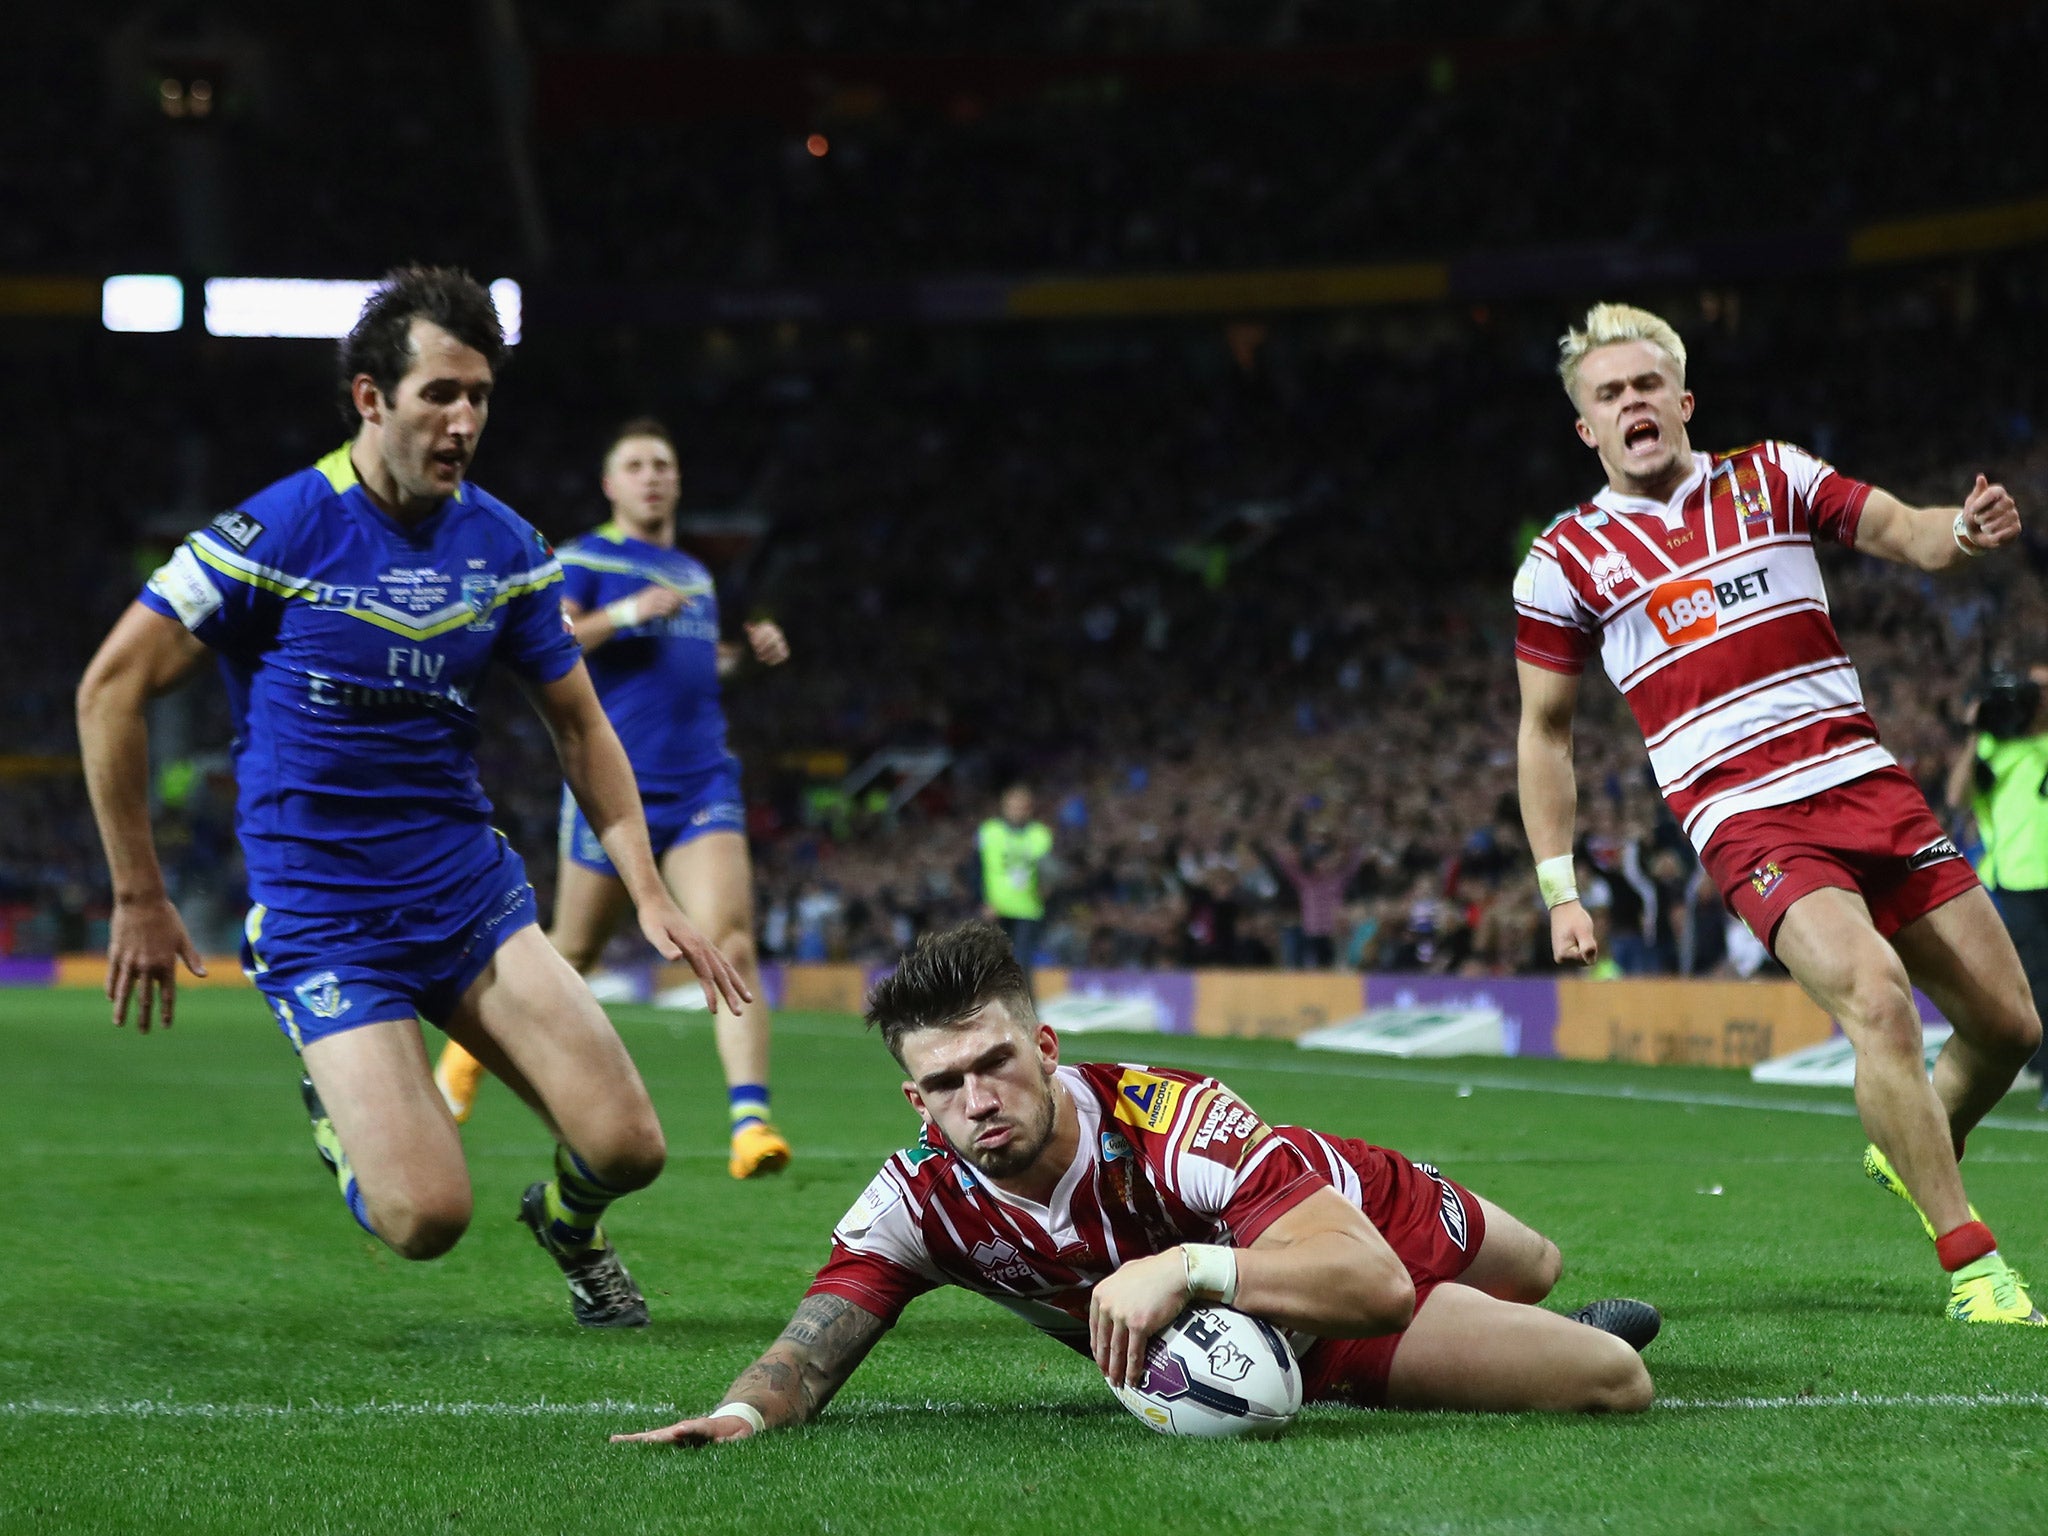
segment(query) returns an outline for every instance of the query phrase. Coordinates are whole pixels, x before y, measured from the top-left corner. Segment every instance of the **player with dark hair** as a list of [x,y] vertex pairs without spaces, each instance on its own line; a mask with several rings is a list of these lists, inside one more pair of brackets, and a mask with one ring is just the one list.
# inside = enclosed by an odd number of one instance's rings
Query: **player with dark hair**
[[316,1144],[357,1222],[405,1258],[430,1259],[450,1249],[468,1225],[473,1201],[459,1135],[432,1081],[417,1019],[429,1019],[493,1066],[540,1115],[558,1140],[554,1179],[528,1187],[518,1213],[567,1276],[576,1320],[595,1327],[644,1324],[646,1305],[598,1225],[607,1204],[657,1177],[666,1152],[652,1103],[617,1035],[581,980],[541,936],[522,862],[491,824],[475,761],[477,692],[492,662],[509,665],[551,731],[565,774],[631,889],[646,936],[664,955],[685,960],[736,1008],[751,994],[729,964],[686,920],[660,885],[631,772],[559,611],[560,565],[532,527],[465,478],[488,416],[503,344],[489,295],[466,273],[409,266],[392,272],[339,350],[352,440],[192,533],[113,628],[78,688],[79,727],[86,772],[115,890],[107,984],[118,1026],[136,998],[143,1033],[158,1002],[171,1025],[178,962],[203,975],[198,953],[165,889],[149,822],[146,703],[186,677],[210,648],[218,656],[236,718],[237,826],[251,883],[242,962],[300,1056]]
[[[1522,708],[1518,750],[1522,808],[1559,962],[1597,959],[1595,929],[1574,885],[1572,724],[1582,672],[1596,652],[1641,726],[1661,791],[1728,905],[1842,1028],[1856,1048],[1856,1101],[1869,1137],[1864,1171],[1915,1208],[1951,1281],[1947,1315],[1961,1322],[2047,1324],[1967,1199],[1958,1166],[1968,1133],[2009,1089],[2043,1033],[2019,959],[1992,903],[1910,777],[1883,746],[1831,617],[1815,547],[1822,538],[1929,572],[1955,567],[2018,540],[2020,519],[2011,495],[1981,475],[1959,507],[1913,507],[1785,442],[1763,442],[1714,456],[1691,450],[1683,341],[1664,319],[1627,305],[1601,304],[1561,340],[1560,372],[1582,442],[1596,451],[1608,485],[1540,535],[1514,583]],[[1925,992],[1955,1029],[1928,1080],[1914,986]]]
[[[731,1121],[730,1174],[741,1179],[781,1171],[791,1148],[768,1118],[770,1013],[760,986],[754,935],[754,897],[738,762],[728,750],[719,683],[748,657],[765,666],[785,662],[790,650],[779,626],[763,621],[744,625],[745,647],[721,640],[717,595],[706,567],[675,546],[680,477],[674,442],[662,423],[643,416],[621,426],[604,456],[603,486],[613,519],[562,547],[563,600],[599,698],[621,739],[638,783],[662,879],[685,913],[701,926],[756,996],[743,1010],[713,1014]],[[564,787],[553,943],[580,973],[595,968],[631,894],[582,808]],[[484,1067],[457,1042],[448,1043],[435,1074],[458,1121],[467,1119]]]
[[1286,1331],[1301,1364],[1306,1401],[1480,1411],[1637,1411],[1649,1406],[1653,1387],[1636,1351],[1656,1333],[1656,1311],[1640,1301],[1598,1301],[1571,1319],[1538,1307],[1562,1270],[1557,1247],[1495,1205],[1399,1152],[1302,1128],[1269,1125],[1219,1081],[1193,1072],[1105,1064],[1061,1065],[1056,1033],[1036,1018],[1026,977],[1000,931],[979,922],[923,938],[870,996],[867,1015],[908,1075],[902,1091],[924,1123],[917,1142],[891,1157],[838,1225],[829,1257],[782,1335],[707,1414],[623,1439],[688,1444],[734,1440],[813,1419],[913,1298],[949,1283],[984,1295],[1087,1356],[1115,1383],[1141,1380],[1147,1341],[1193,1301],[1229,1305]]

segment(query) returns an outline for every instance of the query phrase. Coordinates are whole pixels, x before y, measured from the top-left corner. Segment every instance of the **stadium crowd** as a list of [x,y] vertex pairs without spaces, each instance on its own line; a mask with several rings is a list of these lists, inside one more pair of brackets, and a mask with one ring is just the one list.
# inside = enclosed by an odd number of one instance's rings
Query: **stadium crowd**
[[[1486,313],[1402,313],[1262,325],[737,338],[535,337],[510,367],[476,475],[559,538],[601,520],[593,467],[611,425],[651,406],[671,419],[685,464],[685,511],[745,511],[768,532],[720,569],[728,617],[772,613],[792,636],[793,663],[730,688],[735,745],[747,762],[765,950],[783,958],[886,958],[918,931],[976,910],[972,831],[1006,781],[1030,781],[1056,837],[1044,958],[1089,965],[1276,964],[1322,955],[1356,968],[1515,971],[1544,963],[1545,938],[1513,805],[1516,712],[1507,579],[1532,529],[1597,483],[1548,366],[1558,311],[1546,302]],[[14,469],[23,504],[47,508],[43,580],[21,585],[0,623],[17,664],[8,699],[13,750],[60,761],[72,749],[69,694],[96,636],[183,529],[333,445],[322,344],[211,344],[191,359],[193,388],[165,393],[151,338],[99,338],[98,353],[0,382],[27,446]],[[2028,510],[2048,506],[2040,380],[1985,361],[1973,339],[2048,331],[2048,294],[2035,263],[2014,258],[1859,277],[1818,307],[1799,283],[1670,300],[1693,346],[1703,445],[1785,435],[1913,499],[1953,498],[1977,467],[2007,478]],[[1942,585],[1842,553],[1830,563],[1836,614],[1890,745],[1923,783],[1938,785],[1968,683],[1990,655],[2015,659],[2041,634],[2042,519],[2026,553]],[[1709,970],[1723,962],[1725,924],[1648,782],[1640,742],[1609,688],[1592,683],[1580,747],[1588,889],[1601,894],[1623,968]],[[0,897],[17,951],[93,943],[105,882],[77,781],[42,772],[0,783]],[[223,699],[210,681],[159,713],[166,858],[214,948],[225,945],[241,909]],[[539,722],[517,705],[496,709],[480,761],[503,825],[546,883],[559,791]],[[945,748],[952,767],[893,816],[878,807],[892,780],[846,795],[820,762],[850,768],[886,748]]]

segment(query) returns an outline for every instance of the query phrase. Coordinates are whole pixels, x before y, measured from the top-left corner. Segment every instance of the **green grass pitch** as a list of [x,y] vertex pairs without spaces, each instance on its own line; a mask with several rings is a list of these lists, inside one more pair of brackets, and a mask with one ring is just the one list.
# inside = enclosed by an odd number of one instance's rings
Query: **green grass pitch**
[[[665,1117],[672,1159],[661,1183],[618,1209],[611,1232],[651,1299],[654,1326],[631,1337],[578,1332],[556,1273],[511,1218],[520,1189],[548,1166],[544,1135],[501,1086],[488,1087],[466,1132],[479,1215],[454,1255],[426,1266],[397,1261],[355,1229],[310,1150],[289,1050],[249,992],[188,992],[175,1030],[143,1039],[110,1028],[97,995],[0,992],[0,1145],[9,1227],[0,1298],[0,1531],[966,1531],[971,1529],[1428,1532],[2048,1530],[2048,1331],[1963,1328],[1941,1318],[1942,1282],[1910,1212],[1862,1180],[1846,1094],[1762,1090],[1731,1073],[1495,1060],[1404,1065],[1308,1055],[1282,1043],[1118,1038],[1073,1040],[1069,1055],[1134,1058],[1215,1070],[1269,1117],[1367,1137],[1430,1160],[1554,1236],[1567,1258],[1559,1305],[1620,1292],[1659,1302],[1668,1325],[1648,1355],[1662,1401],[1634,1420],[1410,1416],[1311,1408],[1284,1440],[1259,1445],[1165,1440],[1125,1414],[1089,1367],[990,1305],[956,1293],[919,1301],[817,1425],[753,1444],[696,1452],[608,1445],[605,1436],[702,1410],[777,1331],[825,1249],[826,1232],[912,1123],[883,1050],[846,1017],[794,1014],[779,1021],[775,1105],[798,1156],[782,1179],[739,1186],[724,1172],[723,1101],[707,1024],[634,1008],[616,1014]],[[2016,1262],[2048,1278],[2047,1125],[2017,1098],[1971,1142],[1971,1190]]]

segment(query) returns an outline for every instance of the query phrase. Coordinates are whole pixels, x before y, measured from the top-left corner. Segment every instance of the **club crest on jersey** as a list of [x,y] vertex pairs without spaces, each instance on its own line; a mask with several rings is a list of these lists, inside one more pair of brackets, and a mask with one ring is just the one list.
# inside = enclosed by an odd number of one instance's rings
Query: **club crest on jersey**
[[1161,1131],[1172,1122],[1182,1090],[1182,1084],[1145,1072],[1128,1069],[1122,1076],[1117,1089],[1115,1113],[1116,1117],[1146,1130]]
[[1751,879],[1752,886],[1759,899],[1768,899],[1777,889],[1785,877],[1784,870],[1774,862],[1768,862],[1754,869]]
[[499,587],[498,578],[489,574],[470,574],[462,577],[460,591],[462,600],[474,616],[467,628],[473,632],[494,628],[494,615]]
[[1768,532],[1773,510],[1768,487],[1763,478],[1754,455],[1721,465],[1716,471],[1716,476],[1723,476],[1728,480],[1734,507],[1740,519],[1745,533]]
[[302,1005],[317,1018],[327,1020],[338,1018],[350,1010],[352,1003],[341,995],[338,975],[332,971],[324,971],[295,986],[292,990]]
[[1639,579],[1627,556],[1619,552],[1610,552],[1596,557],[1591,563],[1590,572],[1597,594],[1603,598],[1609,597],[1622,584]]

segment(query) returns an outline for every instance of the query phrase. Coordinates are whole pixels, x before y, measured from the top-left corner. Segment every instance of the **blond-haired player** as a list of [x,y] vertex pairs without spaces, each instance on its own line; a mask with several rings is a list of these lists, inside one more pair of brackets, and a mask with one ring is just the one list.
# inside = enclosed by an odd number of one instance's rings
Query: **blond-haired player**
[[[717,1011],[714,1030],[728,1088],[732,1176],[743,1179],[780,1171],[792,1156],[788,1143],[769,1120],[770,1009],[760,986],[753,930],[753,888],[737,762],[727,749],[719,682],[749,655],[761,665],[778,665],[789,657],[788,642],[774,623],[747,623],[744,647],[721,639],[717,598],[709,572],[676,545],[675,513],[680,493],[679,463],[672,438],[660,421],[638,417],[619,428],[604,458],[603,486],[613,520],[561,547],[565,608],[604,709],[626,748],[647,814],[652,846],[666,887],[753,991],[739,1012]],[[576,801],[564,793],[552,943],[581,973],[592,970],[623,914],[626,888]],[[483,1068],[453,1042],[444,1051],[435,1075],[458,1121],[469,1115]]]
[[[1560,371],[1581,439],[1598,454],[1608,485],[1546,528],[1515,579],[1522,706],[1518,751],[1522,809],[1560,961],[1596,959],[1594,927],[1573,886],[1571,855],[1576,804],[1571,734],[1581,671],[1596,652],[1640,724],[1661,791],[1729,905],[1849,1036],[1857,1051],[1856,1101],[1870,1138],[1865,1171],[1916,1207],[1952,1283],[1947,1315],[1965,1322],[2045,1323],[1967,1200],[1958,1166],[1967,1134],[2008,1089],[2042,1034],[2017,954],[1990,900],[1911,780],[1880,743],[1855,671],[1832,625],[1814,546],[1822,538],[1935,573],[2014,543],[2021,524],[2012,497],[1980,474],[1960,507],[1914,508],[1784,442],[1764,442],[1713,456],[1692,450],[1684,345],[1669,323],[1637,307],[1602,303],[1562,339]],[[1918,984],[1955,1028],[1928,1081],[1912,987]]]

